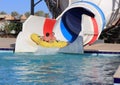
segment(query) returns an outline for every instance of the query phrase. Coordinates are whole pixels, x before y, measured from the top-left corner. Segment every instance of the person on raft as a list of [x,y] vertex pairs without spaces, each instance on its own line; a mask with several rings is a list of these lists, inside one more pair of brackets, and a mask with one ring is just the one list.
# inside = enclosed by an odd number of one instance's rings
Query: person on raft
[[43,40],[47,42],[51,42],[56,41],[56,39],[54,35],[54,32],[51,33],[51,34],[47,32],[45,35],[44,37],[43,35]]

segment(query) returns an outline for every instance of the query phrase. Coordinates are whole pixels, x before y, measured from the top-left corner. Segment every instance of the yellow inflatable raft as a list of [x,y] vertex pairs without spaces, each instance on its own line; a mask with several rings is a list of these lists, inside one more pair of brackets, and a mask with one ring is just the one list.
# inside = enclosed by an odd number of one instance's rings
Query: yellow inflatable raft
[[42,40],[41,38],[42,37],[37,34],[34,33],[32,34],[31,35],[32,42],[33,40],[36,44],[41,46],[50,48],[51,47],[61,48],[67,46],[69,44],[67,42],[61,41],[56,41],[56,40],[52,42],[47,42]]

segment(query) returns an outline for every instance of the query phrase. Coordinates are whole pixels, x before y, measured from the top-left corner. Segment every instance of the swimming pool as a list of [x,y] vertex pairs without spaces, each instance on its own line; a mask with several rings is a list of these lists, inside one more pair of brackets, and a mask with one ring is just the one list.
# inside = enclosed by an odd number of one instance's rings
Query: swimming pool
[[47,55],[29,54],[15,54],[11,52],[1,52],[0,55],[0,85],[94,85],[108,85],[113,84],[113,78],[112,78],[117,68],[120,64],[120,55],[102,54],[98,55],[98,54],[74,54],[57,54]]

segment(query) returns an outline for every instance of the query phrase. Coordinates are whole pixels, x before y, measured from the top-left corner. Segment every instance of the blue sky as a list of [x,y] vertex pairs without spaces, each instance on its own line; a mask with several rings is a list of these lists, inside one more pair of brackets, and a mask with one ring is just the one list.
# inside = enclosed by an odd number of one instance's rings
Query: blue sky
[[[30,4],[31,0],[0,0],[0,12],[3,11],[9,14],[14,11],[16,11],[20,14],[24,14],[24,13],[29,11],[30,13],[30,7],[31,9]],[[45,12],[45,13],[49,13],[49,10],[48,10],[46,5],[44,1],[44,0],[43,1],[39,3],[39,4],[35,6],[35,11],[41,10]],[[39,0],[35,0],[35,2],[37,1]]]

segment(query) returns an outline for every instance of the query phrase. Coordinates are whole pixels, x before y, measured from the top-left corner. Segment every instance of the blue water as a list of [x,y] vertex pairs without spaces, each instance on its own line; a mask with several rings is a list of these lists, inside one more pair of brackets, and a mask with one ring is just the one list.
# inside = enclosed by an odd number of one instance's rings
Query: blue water
[[108,55],[86,54],[81,55],[75,54],[62,54],[44,55],[37,55],[30,53],[32,54],[15,54],[7,52],[3,52],[5,53],[0,53],[0,85],[113,85],[113,76],[116,70],[120,64],[120,55],[116,55],[106,54]]

